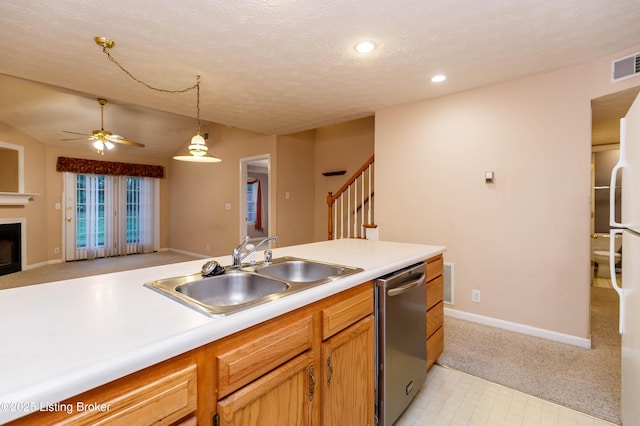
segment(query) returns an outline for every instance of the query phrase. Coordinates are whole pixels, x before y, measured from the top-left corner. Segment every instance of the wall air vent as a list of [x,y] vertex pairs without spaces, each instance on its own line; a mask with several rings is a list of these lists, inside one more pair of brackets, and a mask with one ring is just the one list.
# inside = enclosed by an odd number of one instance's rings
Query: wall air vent
[[640,52],[632,55],[612,61],[612,82],[621,80],[640,75]]
[[452,305],[454,304],[454,263],[444,262],[444,271],[443,275],[444,283],[444,303]]

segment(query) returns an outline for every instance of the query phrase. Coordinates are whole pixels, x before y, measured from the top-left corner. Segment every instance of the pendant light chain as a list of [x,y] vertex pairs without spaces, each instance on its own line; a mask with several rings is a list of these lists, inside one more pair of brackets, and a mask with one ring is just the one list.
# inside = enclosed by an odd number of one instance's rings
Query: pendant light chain
[[131,78],[135,81],[144,86],[155,91],[167,93],[184,93],[192,90],[198,88],[199,90],[199,83],[184,89],[178,90],[172,90],[154,87],[141,80],[137,78],[123,66],[114,58],[110,54],[108,51],[109,46],[103,43],[103,53],[105,53],[109,60],[115,64],[125,73]]
[[197,133],[199,136],[200,132],[200,75],[196,75],[196,79],[197,81],[195,85],[197,97]]
[[207,154],[208,148],[204,138],[200,133],[201,128],[200,117],[200,75],[196,75],[196,82],[194,85],[181,90],[172,90],[154,87],[137,78],[123,66],[114,58],[109,54],[108,49],[112,48],[116,43],[112,40],[101,36],[97,36],[93,39],[98,45],[102,47],[103,52],[111,62],[115,64],[132,79],[138,83],[152,90],[160,92],[173,94],[180,93],[184,93],[196,89],[197,103],[197,134],[191,138],[191,142],[188,147],[189,151],[189,155],[177,155],[172,158],[181,161],[213,163],[223,161],[219,158]]

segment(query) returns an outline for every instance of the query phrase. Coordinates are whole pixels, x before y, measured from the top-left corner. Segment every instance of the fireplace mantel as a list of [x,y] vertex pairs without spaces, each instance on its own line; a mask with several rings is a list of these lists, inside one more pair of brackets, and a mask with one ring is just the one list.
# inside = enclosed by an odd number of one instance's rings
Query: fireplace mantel
[[0,192],[0,205],[27,205],[34,196],[37,196],[41,194],[27,193],[4,192]]

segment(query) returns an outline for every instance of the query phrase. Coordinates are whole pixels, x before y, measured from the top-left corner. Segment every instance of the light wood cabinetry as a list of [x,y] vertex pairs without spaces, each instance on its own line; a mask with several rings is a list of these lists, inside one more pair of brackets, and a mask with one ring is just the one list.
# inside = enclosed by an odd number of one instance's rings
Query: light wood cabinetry
[[69,415],[64,412],[39,412],[16,420],[12,426],[49,424],[70,425],[106,424],[113,425],[231,426],[248,425],[374,425],[375,335],[373,311],[373,282],[370,281],[294,311],[264,322],[169,360],[77,396],[61,403],[75,405],[79,402],[109,406],[108,410],[76,411]]
[[217,367],[217,381],[218,397],[221,398],[249,383],[302,352],[311,349],[313,334],[313,323],[311,314],[305,314],[300,318],[296,318],[297,315],[286,315],[249,330],[237,334],[221,343],[216,351]]
[[308,352],[289,361],[218,402],[217,407],[217,424],[232,426],[248,426],[252,425],[271,426],[304,426],[312,424],[313,406],[316,389],[312,354]]
[[444,280],[443,275],[444,265],[442,255],[437,255],[427,260],[427,289],[426,302],[427,310],[426,314],[427,326],[426,346],[427,348],[427,369],[431,367],[442,353],[444,346],[444,305],[443,301],[444,289]]
[[197,408],[197,350],[133,374],[59,403],[47,407],[43,410],[9,423],[13,426],[22,425],[121,425],[125,426],[140,425],[150,425],[195,424],[195,415]]
[[371,314],[323,342],[322,347],[323,372],[322,377],[323,390],[322,409],[322,426],[361,425],[374,425],[374,382],[375,378],[374,353],[374,318]]
[[365,317],[373,312],[373,290],[362,290],[340,300],[326,308],[322,310],[322,324],[323,340],[328,338],[351,325],[360,319]]
[[374,425],[374,354],[373,283],[369,282],[246,330],[212,344],[208,350],[215,354],[218,400],[212,413],[215,425],[226,426],[251,425],[343,425],[347,424]]

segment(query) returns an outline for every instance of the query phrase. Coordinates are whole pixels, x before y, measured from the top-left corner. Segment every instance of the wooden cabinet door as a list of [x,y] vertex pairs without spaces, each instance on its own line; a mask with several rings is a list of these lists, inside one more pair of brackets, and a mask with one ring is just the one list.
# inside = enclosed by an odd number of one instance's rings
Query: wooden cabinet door
[[310,351],[297,357],[219,401],[217,405],[217,424],[221,426],[295,426],[312,424],[312,407],[317,394],[316,374],[313,370],[313,358]]
[[374,315],[369,315],[345,330],[333,336],[322,343],[322,363],[323,367],[322,378],[322,426],[342,426],[346,425],[361,426],[374,426],[374,380],[375,376],[374,355],[375,338],[374,333]]

